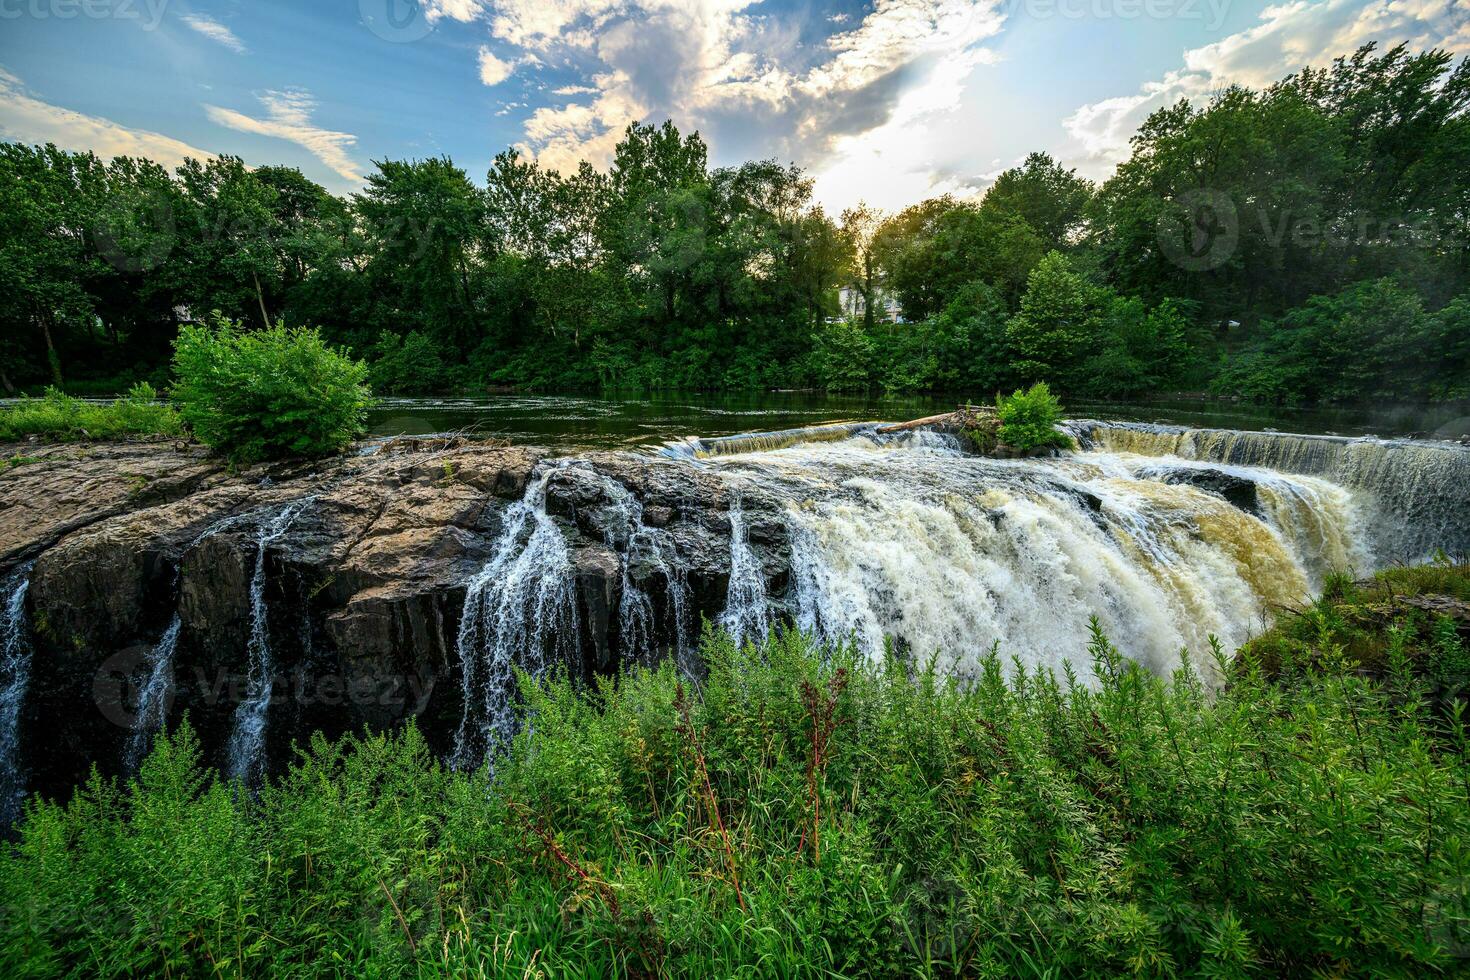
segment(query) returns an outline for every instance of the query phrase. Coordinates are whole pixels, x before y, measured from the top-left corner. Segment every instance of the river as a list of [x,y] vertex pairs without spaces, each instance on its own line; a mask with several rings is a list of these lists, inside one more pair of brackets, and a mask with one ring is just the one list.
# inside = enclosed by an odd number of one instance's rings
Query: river
[[[691,436],[717,436],[859,420],[905,420],[954,409],[955,398],[851,396],[803,392],[765,392],[746,394],[661,394],[642,396],[505,395],[484,397],[384,398],[371,413],[368,427],[372,436],[418,435],[454,431],[506,438],[518,444],[540,445],[568,452],[652,446]],[[1069,413],[1078,417],[1255,431],[1391,437],[1415,434],[1451,439],[1470,432],[1470,416],[1451,408],[1400,406],[1371,411],[1347,409],[1305,410],[1279,409],[1217,401],[1176,401],[1139,404],[1081,402],[1068,404]]]

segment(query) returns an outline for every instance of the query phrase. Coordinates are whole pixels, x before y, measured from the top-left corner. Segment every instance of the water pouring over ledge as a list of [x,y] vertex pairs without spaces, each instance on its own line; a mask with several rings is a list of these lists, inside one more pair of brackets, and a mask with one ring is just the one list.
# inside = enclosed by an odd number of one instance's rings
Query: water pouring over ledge
[[[583,679],[696,648],[702,622],[794,622],[826,639],[853,638],[874,657],[890,638],[905,659],[940,651],[961,672],[991,643],[1031,664],[1088,663],[1081,639],[1094,612],[1123,651],[1163,671],[1214,632],[1229,645],[1261,628],[1269,602],[1293,603],[1313,593],[1330,569],[1358,570],[1467,543],[1465,449],[1428,442],[1335,439],[1104,423],[1072,423],[1082,449],[1036,460],[969,457],[943,432],[882,432],[870,421],[793,432],[767,425],[762,436],[701,440],[717,452],[584,451],[558,461],[548,450],[461,439],[405,440],[376,452],[272,473],[273,480],[214,471],[199,455],[168,446],[114,445],[85,455],[57,446],[46,469],[22,467],[9,477],[17,494],[44,502],[41,522],[16,523],[19,559],[37,558],[25,604],[37,624],[35,678],[24,698],[21,730],[68,734],[23,746],[29,785],[43,792],[72,785],[95,759],[120,766],[127,740],[147,741],[166,714],[196,720],[211,756],[228,767],[240,696],[216,697],[218,678],[234,678],[241,694],[265,694],[264,676],[308,677],[268,707],[272,743],[311,733],[396,725],[415,715],[436,752],[451,756],[467,700],[480,706],[467,728],[469,764],[501,736],[487,720],[508,715],[511,669],[563,663]],[[139,654],[149,654],[147,679],[175,677],[177,696],[141,700],[156,707],[120,731],[73,707],[91,702],[95,667],[113,654],[139,679]],[[180,590],[176,560],[203,529],[232,514],[266,526],[286,501],[318,496],[273,542],[263,567],[255,534],[231,535],[200,553]],[[526,573],[520,589],[485,574],[479,604],[465,595],[493,560]],[[270,669],[250,672],[249,640],[255,623],[267,623]],[[117,473],[153,473],[162,491],[138,501]],[[554,596],[558,615],[541,617],[526,596]],[[86,527],[49,540],[46,527]],[[165,627],[183,616],[176,644]],[[270,601],[263,618],[250,593]],[[533,556],[566,553],[560,565]],[[481,658],[500,647],[494,670]],[[521,533],[504,534],[521,514]]]
[[[963,672],[994,644],[1027,664],[1058,668],[1067,661],[1087,678],[1086,625],[1094,614],[1119,648],[1159,672],[1176,668],[1184,651],[1199,665],[1213,635],[1231,649],[1265,626],[1271,603],[1307,601],[1333,571],[1362,574],[1387,561],[1470,547],[1470,452],[1449,444],[1333,438],[1080,421],[1067,424],[1080,450],[1037,459],[990,459],[965,454],[953,437],[929,431],[882,432],[880,423],[865,422],[676,441],[658,450],[651,465],[695,469],[721,486],[728,541],[724,608],[701,608],[700,613],[742,633],[758,632],[761,623],[788,620],[832,642],[852,639],[876,658],[891,640],[903,654],[922,658],[938,652],[951,668]],[[510,654],[533,663],[545,662],[539,647]],[[563,523],[548,519],[537,528],[565,535]],[[552,630],[583,627],[566,616]],[[493,560],[516,561],[520,551]]]

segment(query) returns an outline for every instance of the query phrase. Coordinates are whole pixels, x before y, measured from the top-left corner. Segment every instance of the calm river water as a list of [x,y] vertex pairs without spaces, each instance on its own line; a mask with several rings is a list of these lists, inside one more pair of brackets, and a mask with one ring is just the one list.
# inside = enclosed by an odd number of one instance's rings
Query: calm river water
[[[517,443],[541,445],[568,451],[646,447],[690,436],[715,436],[837,422],[867,420],[905,420],[955,409],[955,398],[909,397],[888,398],[773,392],[752,394],[665,394],[642,396],[507,395],[482,397],[392,398],[382,400],[369,417],[372,436],[417,435],[455,431],[507,438]],[[1279,410],[1217,402],[1189,402],[1142,404],[1068,402],[1069,417],[1176,424],[1197,427],[1388,437],[1412,434],[1454,439],[1470,431],[1470,417],[1453,411],[1402,408],[1383,412]]]

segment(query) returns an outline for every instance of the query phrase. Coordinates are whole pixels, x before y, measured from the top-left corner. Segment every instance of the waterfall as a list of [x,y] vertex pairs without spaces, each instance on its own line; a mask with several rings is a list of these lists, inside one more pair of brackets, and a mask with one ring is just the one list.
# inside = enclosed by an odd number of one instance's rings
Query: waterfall
[[543,672],[551,658],[560,657],[570,662],[577,649],[579,616],[570,554],[565,537],[545,509],[547,482],[560,467],[544,467],[533,476],[521,501],[506,509],[504,527],[485,566],[468,584],[456,644],[461,665],[464,706],[451,760],[459,768],[475,766],[514,734],[513,669],[518,666],[535,676]]
[[[869,421],[674,443],[659,454],[723,484],[729,504],[728,580],[717,622],[740,641],[761,637],[779,620],[789,621],[827,643],[852,642],[875,659],[889,649],[966,675],[995,645],[1027,667],[1073,668],[1084,682],[1091,680],[1087,626],[1094,615],[1120,649],[1153,671],[1172,672],[1187,658],[1207,675],[1212,637],[1232,650],[1268,625],[1277,606],[1308,602],[1332,573],[1365,574],[1394,557],[1405,540],[1464,541],[1465,454],[1441,447],[1304,437],[1069,423],[1082,449],[1039,458],[995,459],[967,454],[954,436],[920,430],[884,433]],[[590,521],[622,563],[615,644],[623,663],[648,662],[666,647],[685,650],[686,624],[695,614],[690,578],[708,562],[679,552],[702,533],[648,527],[642,502],[589,460],[538,469],[520,502],[511,506],[488,561],[469,584],[458,639],[465,705],[452,759],[457,766],[475,765],[514,732],[512,674],[517,666],[536,676],[555,658],[574,658],[583,647],[571,543],[547,511],[548,480],[575,466],[575,482],[600,481],[600,494],[581,486],[569,499],[590,507],[573,522],[584,528]],[[785,547],[760,535],[752,545],[748,512],[783,524]],[[785,590],[772,593],[765,571],[786,554]]]
[[271,652],[267,602],[265,598],[267,549],[284,535],[296,517],[314,498],[306,497],[287,504],[256,531],[256,560],[249,591],[250,611],[250,631],[247,647],[247,681],[245,697],[237,707],[228,748],[228,776],[249,784],[255,783],[263,772],[265,736],[274,683],[274,668]]
[[130,772],[137,772],[151,745],[152,735],[164,727],[168,697],[173,681],[173,664],[182,622],[180,614],[176,612],[159,640],[150,651],[146,660],[147,677],[140,691],[137,709],[125,758],[126,769]]
[[[1200,664],[1212,634],[1232,649],[1269,621],[1269,603],[1307,601],[1330,571],[1366,572],[1376,559],[1359,541],[1368,506],[1362,495],[1322,478],[1255,467],[1160,459],[1098,449],[1038,459],[999,460],[965,455],[943,439],[888,440],[860,430],[848,439],[793,443],[774,450],[712,456],[694,462],[785,516],[790,543],[789,588],[773,600],[794,623],[828,641],[852,639],[872,656],[881,656],[886,637],[915,658],[937,655],[962,674],[996,643],[1026,664],[1060,668],[1064,660],[1088,677],[1087,622],[1094,613],[1120,648],[1158,672],[1175,669],[1185,650]],[[747,636],[764,610],[759,572],[738,505],[732,509],[731,586],[723,625]],[[1250,495],[1242,507],[1214,489],[1230,485]]]
[[1268,469],[1282,473],[1319,477],[1360,496],[1366,506],[1364,525],[1372,547],[1383,559],[1420,560],[1441,547],[1452,553],[1470,553],[1470,522],[1463,516],[1470,511],[1470,448],[1443,442],[1189,428],[1158,424],[1075,420],[1065,425],[1085,448],[1099,451]]
[[[124,758],[126,772],[136,772],[150,749],[153,735],[165,726],[169,695],[173,685],[173,665],[182,623],[181,615],[176,609],[169,623],[145,659],[146,675],[141,686],[131,734]],[[236,515],[214,523],[191,540],[181,553],[179,563],[174,567],[171,589],[176,604],[184,556],[207,538],[243,520],[246,515]]]
[[[615,480],[598,474],[609,505],[604,508],[604,542],[623,554],[619,611],[619,639],[624,659],[646,665],[651,664],[660,650],[660,636],[670,636],[678,665],[686,671],[689,667],[689,591],[685,572],[679,562],[675,544],[666,530],[647,526],[643,519],[643,505],[627,488]],[[661,580],[666,599],[666,630],[661,628],[653,596],[639,583],[655,577]]]
[[26,563],[7,578],[3,586],[4,606],[0,611],[0,827],[9,826],[19,814],[25,791],[25,776],[19,756],[19,730],[20,714],[29,684],[33,651],[26,614],[26,599],[32,564]]
[[725,610],[719,618],[720,625],[730,633],[737,643],[747,640],[757,641],[765,638],[771,624],[769,601],[764,578],[759,560],[749,545],[748,533],[740,497],[735,495],[728,513],[730,528],[730,568]]
[[694,437],[669,443],[658,450],[660,455],[682,460],[699,459],[777,450],[799,444],[843,440],[858,434],[871,432],[884,423],[873,421],[839,423],[768,432],[757,432],[718,437]]

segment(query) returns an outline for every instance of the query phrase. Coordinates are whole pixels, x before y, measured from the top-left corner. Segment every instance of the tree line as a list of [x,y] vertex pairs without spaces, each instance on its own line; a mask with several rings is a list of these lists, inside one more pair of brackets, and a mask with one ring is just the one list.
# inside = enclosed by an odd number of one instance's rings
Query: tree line
[[1186,101],[1154,112],[1132,138],[1131,156],[1099,186],[1040,152],[1003,173],[979,199],[933,198],[891,215],[861,205],[831,216],[813,201],[811,178],[799,168],[765,160],[712,169],[704,140],[666,124],[629,126],[608,169],[556,173],[510,149],[496,157],[481,186],[446,158],[377,162],[361,193],[335,197],[291,167],[253,166],[227,156],[167,169],[149,161],[0,143],[0,383],[7,391],[56,384],[75,392],[125,390],[134,380],[162,381],[179,328],[217,311],[246,325],[308,325],[369,361],[375,388],[386,393],[520,389],[789,388],[986,393],[1043,379],[1070,395],[1121,396],[1204,389],[1281,403],[1470,398],[1470,64],[1444,52],[1366,47],[1326,68],[1307,69],[1261,91],[1233,86],[1198,107]]

